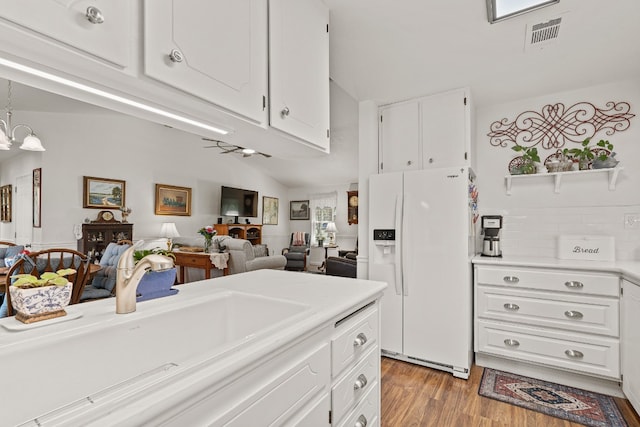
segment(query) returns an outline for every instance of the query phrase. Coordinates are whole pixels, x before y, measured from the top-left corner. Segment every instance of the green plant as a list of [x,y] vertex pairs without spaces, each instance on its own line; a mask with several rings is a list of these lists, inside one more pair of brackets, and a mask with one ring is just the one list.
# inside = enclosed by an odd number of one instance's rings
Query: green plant
[[596,145],[602,148],[606,149],[611,153],[609,154],[603,153],[598,156],[598,160],[604,161],[608,159],[610,157],[614,157],[615,153],[612,151],[614,146],[607,140],[600,140]]
[[39,278],[30,274],[24,274],[12,275],[11,278],[16,280],[11,284],[13,286],[25,289],[38,287],[51,286],[53,285],[58,286],[65,286],[69,281],[64,277],[76,273],[75,269],[68,268],[66,269],[62,269],[55,272],[45,272],[41,274]]
[[517,144],[513,147],[511,147],[514,151],[522,153],[523,162],[522,169],[522,173],[528,174],[535,173],[536,169],[535,163],[539,163],[540,159],[536,147],[525,147]]
[[568,150],[568,153],[572,154],[576,158],[583,161],[593,160],[595,157],[594,153],[591,151],[591,147],[589,146],[590,138],[586,138],[581,144],[583,148],[573,148]]
[[170,250],[159,248],[161,247],[157,247],[153,249],[138,250],[134,252],[134,259],[135,263],[139,262],[144,257],[152,254],[156,254],[165,256],[173,259],[174,260],[176,259],[175,255]]

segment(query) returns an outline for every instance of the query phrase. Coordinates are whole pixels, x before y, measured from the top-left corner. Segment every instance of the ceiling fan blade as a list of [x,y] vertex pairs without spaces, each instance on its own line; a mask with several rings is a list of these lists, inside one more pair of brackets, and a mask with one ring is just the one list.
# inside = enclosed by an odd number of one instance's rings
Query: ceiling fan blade
[[270,155],[265,153],[259,152],[257,153],[260,154],[265,157],[268,158],[273,157]]

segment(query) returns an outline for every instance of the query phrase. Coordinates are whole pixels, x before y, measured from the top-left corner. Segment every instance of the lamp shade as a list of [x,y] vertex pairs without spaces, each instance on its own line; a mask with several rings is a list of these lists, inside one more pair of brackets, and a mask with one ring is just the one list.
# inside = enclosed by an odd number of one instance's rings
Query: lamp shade
[[327,226],[326,227],[326,232],[329,232],[334,233],[338,232],[338,230],[334,222],[328,222]]
[[178,237],[180,236],[176,227],[175,223],[163,223],[161,227],[161,237],[170,238]]
[[24,140],[19,149],[30,151],[46,151],[42,144],[39,138],[33,134],[29,134]]

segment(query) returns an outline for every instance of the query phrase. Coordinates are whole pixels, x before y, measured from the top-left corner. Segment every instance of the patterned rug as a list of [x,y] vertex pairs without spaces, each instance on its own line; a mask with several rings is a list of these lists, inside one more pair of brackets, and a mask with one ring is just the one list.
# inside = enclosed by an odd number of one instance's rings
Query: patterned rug
[[601,427],[627,427],[627,424],[612,397],[575,388],[495,370],[485,368],[478,393],[482,396],[505,402],[552,416],[588,426]]

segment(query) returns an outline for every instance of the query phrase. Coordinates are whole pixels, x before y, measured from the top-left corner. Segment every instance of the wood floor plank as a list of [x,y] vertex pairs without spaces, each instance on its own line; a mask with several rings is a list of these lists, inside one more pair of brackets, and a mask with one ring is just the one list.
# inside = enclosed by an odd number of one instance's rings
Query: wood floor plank
[[[483,368],[473,365],[468,380],[459,379],[448,373],[383,357],[381,367],[381,426],[386,427],[573,427],[579,427],[583,424],[574,423],[520,407],[481,396],[477,393],[482,376]],[[626,399],[615,398],[616,402],[629,427],[640,427],[640,419]]]

